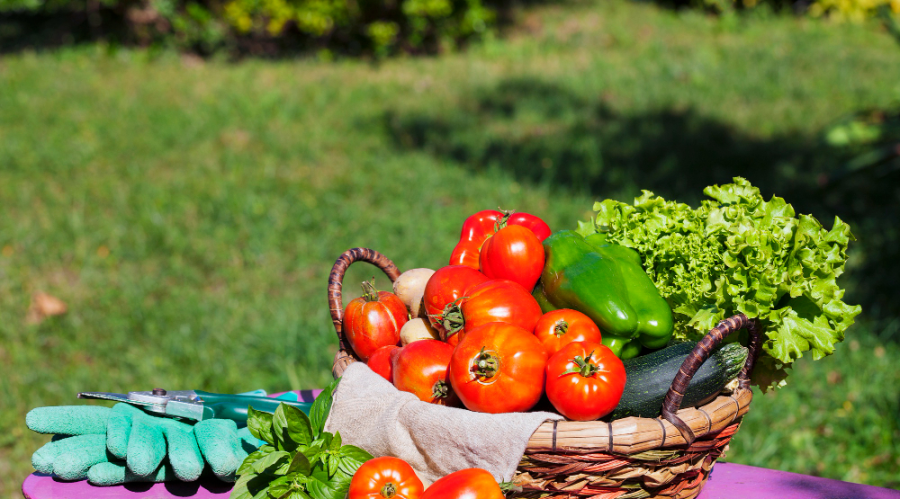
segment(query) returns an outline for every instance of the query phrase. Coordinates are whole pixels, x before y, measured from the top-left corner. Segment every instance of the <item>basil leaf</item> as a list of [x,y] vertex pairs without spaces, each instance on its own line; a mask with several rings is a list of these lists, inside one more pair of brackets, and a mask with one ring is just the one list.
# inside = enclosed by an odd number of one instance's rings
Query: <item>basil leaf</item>
[[328,385],[315,400],[311,408],[310,413],[314,435],[318,436],[324,431],[324,427],[332,406],[334,393],[340,381],[340,377]]
[[254,410],[251,405],[248,409],[247,427],[251,434],[258,439],[266,442],[271,445],[275,444],[272,428],[273,424],[273,415],[271,414]]
[[277,451],[269,454],[258,460],[252,464],[252,468],[258,473],[262,473],[282,460],[290,457],[289,453],[285,451]]
[[334,455],[330,455],[327,460],[328,471],[329,477],[333,477],[336,473],[338,469],[340,458]]
[[288,499],[312,499],[309,495],[304,492],[299,490],[294,490],[288,497]]
[[323,450],[323,441],[320,439],[318,439],[308,446],[301,446],[304,454],[308,457]]
[[279,404],[273,416],[273,432],[278,449],[293,452],[296,448],[296,443],[287,435],[287,419],[283,411],[284,404]]
[[253,495],[248,491],[248,483],[259,475],[251,473],[252,474],[247,474],[240,477],[235,484],[231,492],[230,499],[252,499]]
[[275,499],[279,499],[289,494],[292,488],[292,477],[284,476],[277,479],[270,483],[268,494]]
[[339,432],[338,432],[333,435],[331,442],[329,446],[329,450],[337,451],[341,448],[342,444],[342,439]]
[[276,468],[274,473],[277,475],[286,475],[290,473],[290,467],[292,460],[285,460]]
[[363,463],[373,458],[373,456],[363,449],[350,445],[345,445],[340,448],[339,453],[340,458],[339,465],[340,469],[350,476],[354,474]]
[[311,464],[309,459],[301,452],[297,452],[294,456],[290,464],[288,472],[291,473],[299,473],[308,476],[311,471]]
[[231,493],[231,499],[261,499],[267,496],[269,483],[272,477],[271,475],[263,475],[250,474],[242,476],[236,483]]
[[270,450],[266,450],[260,449],[252,453],[246,457],[237,471],[237,475],[245,475],[252,470],[252,464],[261,459],[272,452],[271,446]]
[[328,432],[323,432],[316,441],[320,442],[320,447],[323,449],[331,449],[331,445],[334,439],[334,435]]
[[332,482],[328,481],[323,481],[317,478],[312,478],[308,484],[308,489],[313,499],[343,499],[349,491],[349,481]]
[[308,445],[313,440],[311,427],[309,419],[302,411],[295,407],[282,403],[276,410],[273,421],[275,429],[275,435],[282,448],[292,452],[298,448],[298,445]]

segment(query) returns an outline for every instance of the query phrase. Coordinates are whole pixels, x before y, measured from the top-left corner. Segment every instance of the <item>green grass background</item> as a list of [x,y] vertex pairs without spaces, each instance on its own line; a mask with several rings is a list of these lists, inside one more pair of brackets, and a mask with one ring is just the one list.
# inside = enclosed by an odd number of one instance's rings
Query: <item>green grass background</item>
[[[535,213],[559,230],[588,217],[593,200],[611,197],[627,200],[645,186],[687,201],[699,200],[701,187],[740,174],[829,223],[836,211],[849,218],[859,237],[846,278],[849,300],[868,307],[832,357],[816,362],[799,361],[786,389],[756,398],[726,460],[900,489],[900,349],[890,287],[884,292],[865,280],[897,276],[899,266],[889,258],[894,198],[863,197],[859,210],[842,194],[815,191],[819,130],[844,113],[900,101],[900,48],[875,26],[836,25],[782,17],[741,19],[737,24],[620,1],[596,1],[527,10],[509,36],[442,58],[395,59],[383,63],[291,61],[198,62],[173,55],[90,47],[0,57],[0,497],[15,497],[30,468],[30,454],[48,439],[26,430],[23,416],[31,407],[75,403],[76,391],[127,391],[158,386],[226,392],[321,387],[328,381],[336,343],[326,303],[326,277],[335,258],[348,247],[365,246],[384,252],[402,268],[443,266],[468,213],[497,206]],[[40,290],[65,300],[70,312],[37,325],[26,322],[31,295]],[[347,274],[348,295],[359,295],[354,284],[378,272],[359,263]]]

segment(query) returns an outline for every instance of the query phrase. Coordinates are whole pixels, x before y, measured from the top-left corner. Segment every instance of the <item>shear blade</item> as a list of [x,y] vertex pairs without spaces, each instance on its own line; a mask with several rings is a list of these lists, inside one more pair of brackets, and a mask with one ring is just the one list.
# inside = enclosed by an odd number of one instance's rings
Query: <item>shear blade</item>
[[97,399],[108,400],[127,403],[133,405],[145,407],[149,407],[157,405],[153,403],[141,401],[129,398],[128,396],[124,394],[103,392],[82,392],[77,394],[77,398],[90,399]]

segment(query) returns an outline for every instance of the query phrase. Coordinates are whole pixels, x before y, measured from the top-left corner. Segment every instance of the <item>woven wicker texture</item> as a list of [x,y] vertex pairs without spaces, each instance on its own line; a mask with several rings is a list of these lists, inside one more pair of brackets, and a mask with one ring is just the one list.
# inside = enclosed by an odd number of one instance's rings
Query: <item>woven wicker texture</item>
[[[520,490],[509,493],[506,497],[576,499],[691,499],[699,495],[713,465],[726,449],[752,399],[748,381],[762,344],[762,332],[759,322],[740,313],[723,321],[700,341],[682,365],[665,398],[660,418],[626,418],[608,422],[598,421],[588,422],[560,421],[543,423],[531,437],[514,479]],[[738,387],[732,394],[720,396],[702,407],[679,409],[684,393],[694,374],[725,337],[745,328],[750,336],[749,357],[738,378]],[[350,348],[342,329],[343,309],[341,295],[342,280],[347,268],[355,261],[365,261],[380,267],[393,282],[401,272],[383,255],[371,249],[354,248],[342,254],[335,264],[329,278],[329,306],[340,346],[334,360],[333,373],[338,378],[349,364],[358,360]]]

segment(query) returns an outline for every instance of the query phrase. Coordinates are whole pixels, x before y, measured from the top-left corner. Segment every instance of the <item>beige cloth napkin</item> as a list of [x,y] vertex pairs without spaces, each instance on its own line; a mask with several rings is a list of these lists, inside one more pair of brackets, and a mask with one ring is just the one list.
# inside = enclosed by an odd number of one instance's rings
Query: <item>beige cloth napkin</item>
[[330,432],[340,432],[343,443],[361,447],[376,457],[391,455],[407,461],[423,481],[429,483],[458,470],[475,467],[486,469],[500,482],[511,480],[526,448],[530,436],[544,421],[563,418],[557,414],[547,412],[487,414],[436,405],[421,401],[413,394],[400,391],[361,362],[355,362],[346,369],[338,386],[326,428]]

